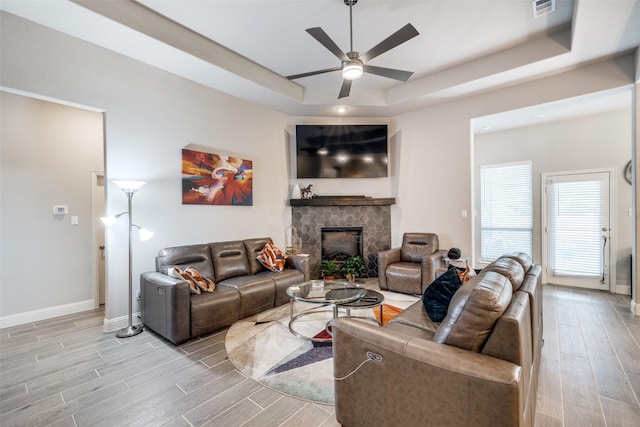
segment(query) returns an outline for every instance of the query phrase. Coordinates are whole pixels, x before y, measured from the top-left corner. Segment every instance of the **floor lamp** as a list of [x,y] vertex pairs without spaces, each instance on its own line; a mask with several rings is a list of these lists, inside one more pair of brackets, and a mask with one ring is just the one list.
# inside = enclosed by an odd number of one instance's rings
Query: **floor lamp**
[[128,201],[128,210],[119,214],[102,218],[103,223],[108,227],[114,224],[121,216],[128,215],[128,290],[129,294],[128,311],[128,326],[116,332],[116,337],[123,338],[134,336],[142,332],[143,328],[142,324],[133,326],[132,305],[133,298],[132,275],[132,231],[134,227],[138,229],[140,240],[144,241],[150,239],[154,233],[133,223],[132,220],[132,199],[135,192],[146,183],[139,181],[111,181],[116,185],[126,194]]

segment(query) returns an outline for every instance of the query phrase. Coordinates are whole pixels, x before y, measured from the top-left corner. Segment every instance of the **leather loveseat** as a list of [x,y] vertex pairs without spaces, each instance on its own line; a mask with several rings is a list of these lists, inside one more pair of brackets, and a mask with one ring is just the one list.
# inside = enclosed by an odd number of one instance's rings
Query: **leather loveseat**
[[542,342],[542,294],[540,265],[532,265],[529,255],[518,253],[501,257],[460,287],[451,299],[446,316],[441,323],[434,323],[426,313],[422,301],[416,302],[383,327],[376,327],[356,320],[340,318],[335,321],[333,342],[337,421],[347,427],[401,425],[487,427],[506,427],[533,426]]
[[[288,256],[284,269],[279,272],[268,271],[256,258],[270,238],[255,238],[243,240],[173,247],[160,250],[156,259],[156,271],[142,273],[140,280],[141,312],[144,325],[177,345],[192,337],[200,336],[230,325],[236,321],[290,301],[285,291],[289,286],[309,280],[309,265],[308,258],[297,256]],[[214,281],[216,285],[214,292],[192,293],[187,281],[171,277],[166,273],[173,267],[184,269],[190,267]]]

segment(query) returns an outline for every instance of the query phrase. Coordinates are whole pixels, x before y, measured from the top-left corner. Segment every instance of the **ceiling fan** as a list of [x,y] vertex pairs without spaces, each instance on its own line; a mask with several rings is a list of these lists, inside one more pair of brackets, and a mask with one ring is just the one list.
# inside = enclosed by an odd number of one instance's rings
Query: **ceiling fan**
[[290,80],[341,70],[343,83],[337,99],[349,97],[352,81],[361,77],[365,72],[405,82],[412,76],[413,72],[367,65],[366,62],[392,49],[418,35],[418,31],[409,23],[363,54],[353,50],[352,6],[357,3],[357,0],[344,0],[345,5],[349,5],[350,29],[350,52],[343,52],[329,36],[319,27],[308,28],[306,31],[343,62],[341,66],[293,75],[286,77]]

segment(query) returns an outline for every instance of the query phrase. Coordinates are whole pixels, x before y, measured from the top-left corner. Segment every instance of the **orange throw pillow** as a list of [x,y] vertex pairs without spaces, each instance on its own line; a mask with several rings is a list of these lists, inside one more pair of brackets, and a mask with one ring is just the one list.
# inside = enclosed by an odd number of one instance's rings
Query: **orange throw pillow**
[[464,284],[470,280],[473,276],[476,276],[475,270],[474,270],[470,268],[472,267],[468,266],[467,267],[463,269],[461,268],[457,268],[458,274],[462,283],[463,284]]
[[278,272],[282,271],[286,262],[286,258],[280,249],[279,249],[270,241],[268,241],[260,253],[256,258],[262,265],[271,271]]
[[197,287],[206,292],[214,292],[216,284],[210,279],[205,276],[201,275],[196,269],[189,267],[185,269],[185,273],[188,274],[195,283]]
[[191,293],[197,294],[201,293],[200,289],[190,275],[184,271],[177,267],[172,267],[168,269],[168,275],[173,278],[180,279],[185,281],[189,284]]

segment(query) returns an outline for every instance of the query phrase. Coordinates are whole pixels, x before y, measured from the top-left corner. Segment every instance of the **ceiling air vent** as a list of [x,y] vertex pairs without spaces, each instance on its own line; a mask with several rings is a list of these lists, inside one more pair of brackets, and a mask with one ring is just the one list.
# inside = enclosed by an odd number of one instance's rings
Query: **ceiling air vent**
[[534,18],[542,16],[555,11],[556,5],[554,0],[533,0],[532,2],[533,14]]

